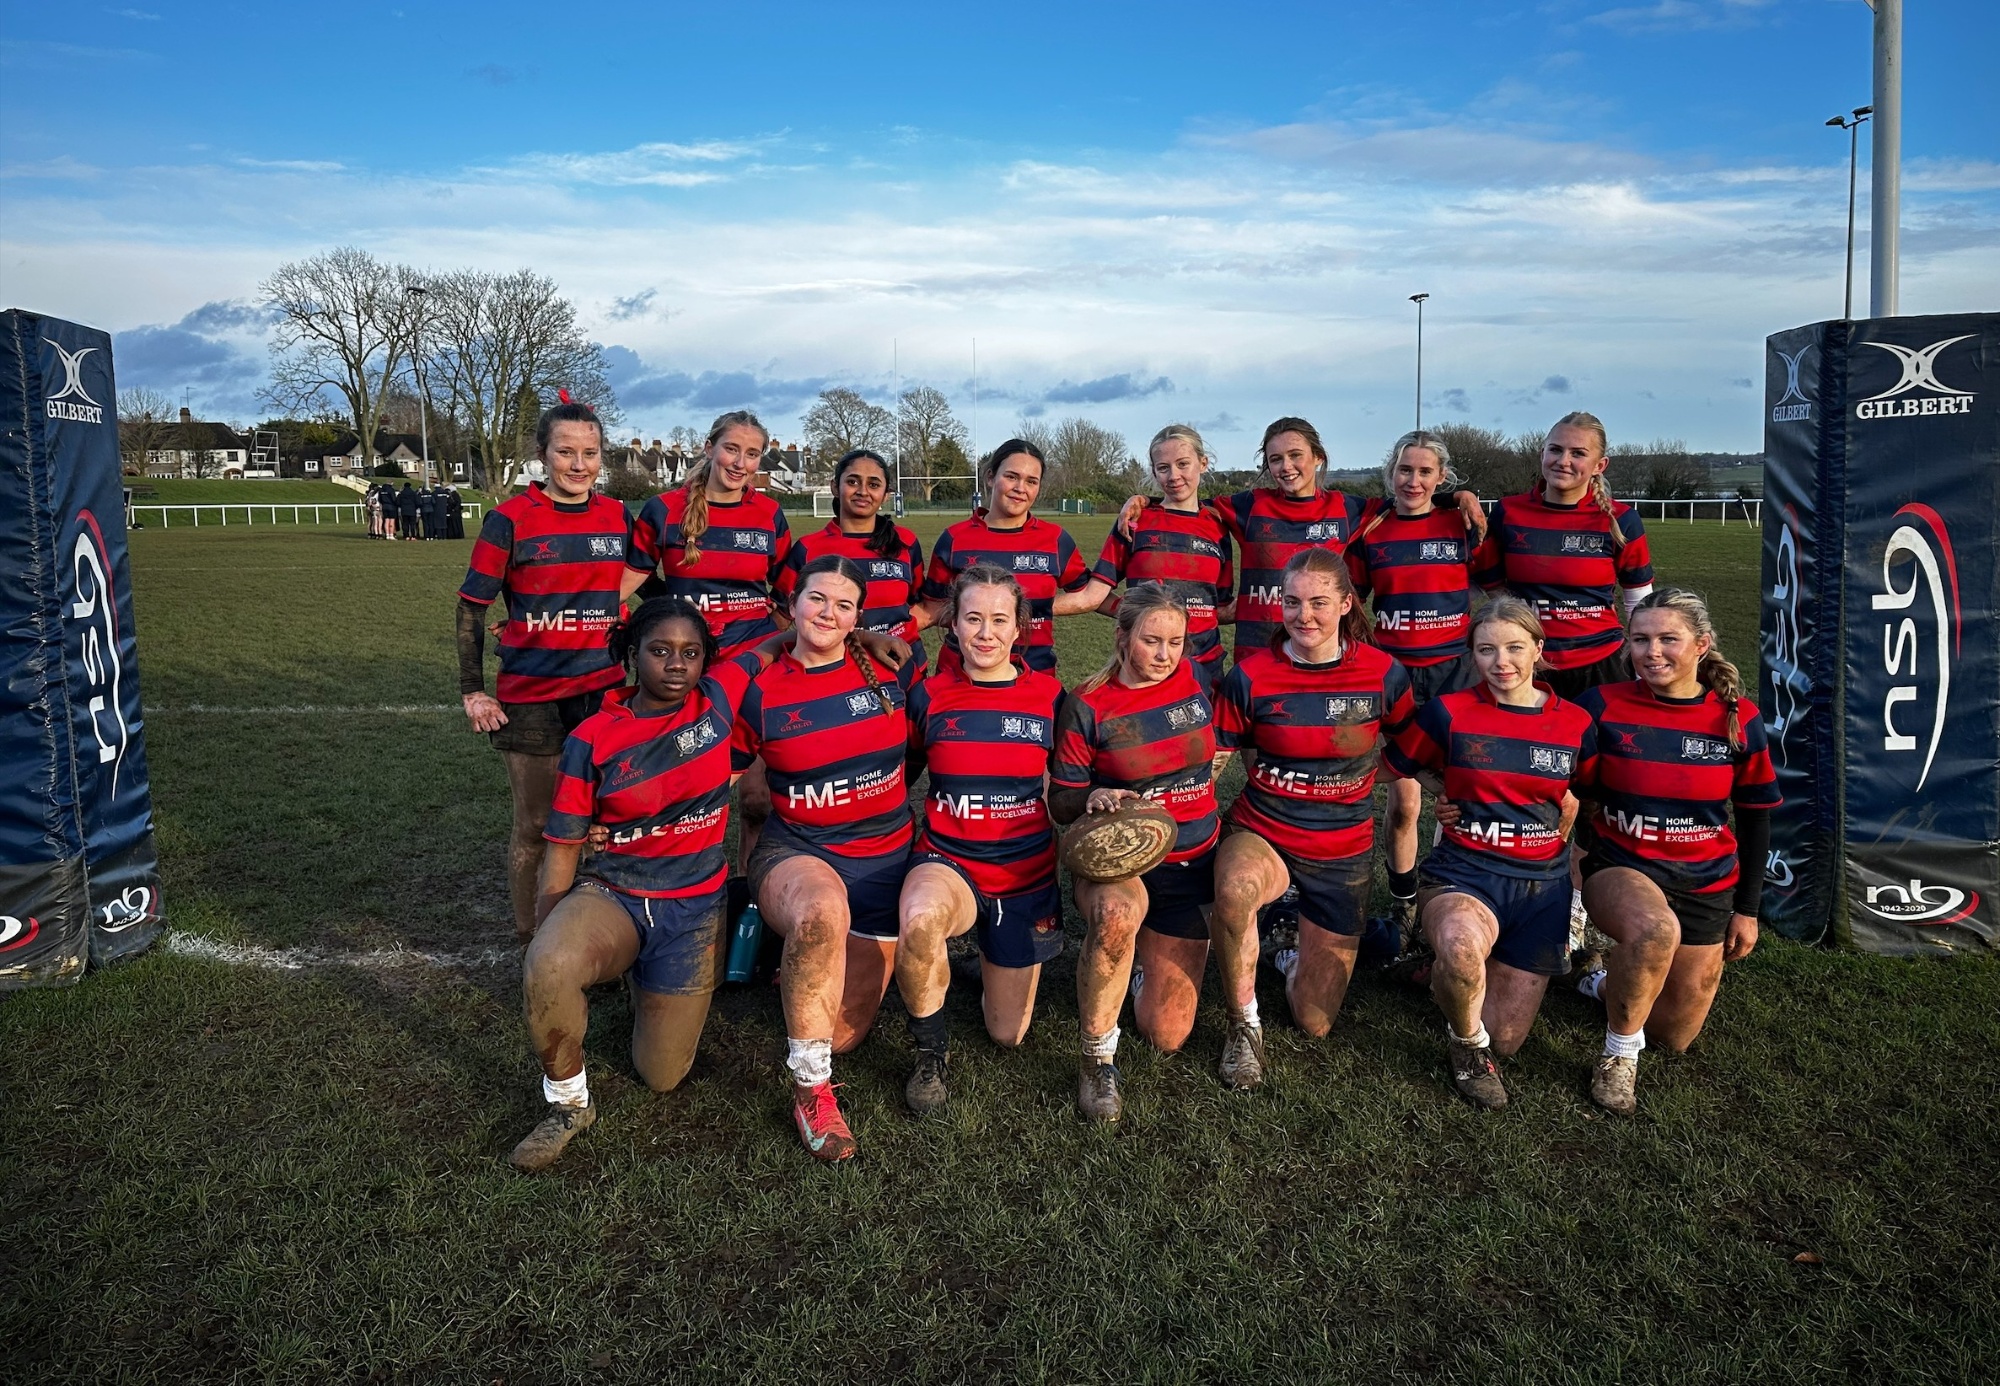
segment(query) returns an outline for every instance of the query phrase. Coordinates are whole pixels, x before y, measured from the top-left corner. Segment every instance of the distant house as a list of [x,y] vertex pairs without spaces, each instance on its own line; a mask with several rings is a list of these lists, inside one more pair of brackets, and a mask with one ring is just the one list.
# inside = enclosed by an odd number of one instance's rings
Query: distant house
[[160,446],[146,453],[145,472],[149,479],[198,479],[206,477],[241,477],[249,464],[251,444],[247,437],[224,423],[194,420],[188,408],[181,408],[178,423],[167,426]]
[[[422,438],[418,435],[408,435],[379,430],[375,436],[374,458],[372,462],[366,457],[357,434],[347,429],[332,442],[315,449],[318,455],[304,458],[304,469],[307,475],[318,477],[348,476],[361,477],[371,474],[374,467],[386,462],[395,463],[408,478],[425,481],[439,480],[442,472],[455,470],[434,455],[430,460],[431,476],[420,478],[423,467]],[[461,479],[464,464],[459,462],[453,479]]]

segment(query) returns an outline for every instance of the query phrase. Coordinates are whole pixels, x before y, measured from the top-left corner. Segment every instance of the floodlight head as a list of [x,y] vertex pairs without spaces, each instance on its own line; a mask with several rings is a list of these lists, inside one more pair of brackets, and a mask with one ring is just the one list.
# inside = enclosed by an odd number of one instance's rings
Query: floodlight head
[[1825,124],[1831,127],[1846,128],[1847,122],[1845,117],[1837,115],[1828,119]]
[[1852,114],[1858,118],[1868,116],[1872,114],[1872,106],[1863,106],[1854,109]]
[[1427,292],[1414,294],[1409,297],[1411,302],[1420,303],[1426,300],[1430,295]]

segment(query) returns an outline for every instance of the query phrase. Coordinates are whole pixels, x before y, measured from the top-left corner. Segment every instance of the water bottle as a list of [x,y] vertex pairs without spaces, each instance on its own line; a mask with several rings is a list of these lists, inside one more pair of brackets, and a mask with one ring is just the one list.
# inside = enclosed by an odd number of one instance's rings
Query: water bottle
[[726,967],[726,980],[732,983],[746,983],[751,980],[764,932],[764,926],[758,906],[753,902],[748,904],[736,918],[729,945]]

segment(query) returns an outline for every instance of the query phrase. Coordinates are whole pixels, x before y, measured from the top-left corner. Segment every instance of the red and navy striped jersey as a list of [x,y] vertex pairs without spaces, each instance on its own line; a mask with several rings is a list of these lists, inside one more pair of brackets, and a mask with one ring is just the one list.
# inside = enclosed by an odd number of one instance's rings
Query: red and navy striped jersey
[[851,653],[836,664],[807,668],[788,650],[754,680],[740,707],[734,738],[734,766],[741,771],[760,755],[765,763],[774,816],[803,840],[842,856],[865,857],[904,852],[913,838],[905,777],[908,694],[919,662],[907,659],[899,672],[872,664],[894,710],[886,714]]
[[1558,698],[1542,684],[1547,700],[1539,710],[1499,704],[1483,685],[1431,699],[1389,745],[1386,756],[1392,770],[1407,777],[1425,769],[1442,775],[1445,796],[1459,807],[1459,821],[1443,830],[1443,842],[1478,854],[1483,864],[1500,874],[1539,878],[1567,871],[1565,843],[1560,834],[1561,800],[1573,788],[1581,798],[1594,782],[1598,757],[1596,732],[1590,716],[1575,704]]
[[1596,721],[1599,760],[1591,826],[1595,839],[1591,851],[1614,864],[1641,869],[1675,889],[1704,895],[1732,890],[1739,876],[1736,840],[1729,822],[1728,807],[1773,809],[1781,803],[1762,718],[1749,698],[1736,703],[1745,747],[1739,751],[1729,743],[1726,706],[1713,691],[1685,700],[1657,696],[1640,680],[1585,689],[1576,703]]
[[630,521],[622,503],[599,493],[573,506],[552,501],[539,481],[486,513],[459,595],[463,600],[486,607],[505,594],[507,619],[498,641],[500,666],[496,689],[501,702],[549,702],[617,685],[625,677],[607,649],[608,633],[619,616],[619,599]]
[[871,549],[872,534],[850,535],[841,530],[837,519],[821,529],[800,535],[790,549],[773,589],[781,602],[788,602],[796,590],[799,575],[808,562],[829,554],[850,559],[868,578],[859,625],[863,629],[898,637],[914,645],[920,640],[910,610],[920,596],[924,570],[920,543],[910,530],[897,526],[897,549],[887,557]]
[[1373,592],[1375,642],[1405,665],[1428,665],[1459,657],[1466,649],[1472,605],[1472,572],[1477,552],[1459,510],[1434,507],[1422,516],[1402,517],[1392,509],[1347,548],[1348,566],[1358,591],[1365,597]]
[[1275,650],[1247,651],[1224,679],[1215,711],[1219,746],[1255,754],[1244,791],[1233,804],[1229,821],[1258,834],[1291,856],[1316,861],[1347,858],[1372,850],[1374,817],[1372,799],[1379,758],[1378,742],[1399,733],[1415,713],[1409,675],[1397,661],[1372,645],[1348,644],[1334,663],[1302,664]]
[[[1503,498],[1490,507],[1488,537],[1481,551],[1476,580],[1487,589],[1503,585],[1532,604],[1546,631],[1545,659],[1556,670],[1588,666],[1614,653],[1624,640],[1618,589],[1646,587],[1654,580],[1648,542],[1638,513],[1616,501],[1610,517],[1590,497],[1573,506],[1546,501],[1537,490]],[[1625,544],[1616,549],[1611,536],[1614,518]]]
[[1105,788],[1132,790],[1160,803],[1179,824],[1176,843],[1166,860],[1177,863],[1197,857],[1215,843],[1220,829],[1210,763],[1217,751],[1212,710],[1185,659],[1166,680],[1141,688],[1128,687],[1115,673],[1095,690],[1074,692],[1066,699],[1059,717],[1051,780],[1054,787],[1078,789]]
[[1095,566],[1094,577],[1115,586],[1123,579],[1128,588],[1151,582],[1163,586],[1188,608],[1187,657],[1207,662],[1222,657],[1217,610],[1229,601],[1234,584],[1232,542],[1215,511],[1205,506],[1193,514],[1168,509],[1162,501],[1149,499],[1134,525],[1129,541],[1114,527]]
[[930,782],[918,849],[938,852],[963,866],[980,893],[1001,897],[1023,893],[1054,878],[1056,845],[1044,791],[1064,687],[1052,674],[1020,669],[1004,682],[974,682],[961,671],[947,670],[916,685],[910,697],[911,762],[927,762]]
[[1216,498],[1209,503],[1241,551],[1241,575],[1236,610],[1235,652],[1239,660],[1249,651],[1267,648],[1281,624],[1282,570],[1293,554],[1313,546],[1343,552],[1366,515],[1369,502],[1336,490],[1319,490],[1309,497],[1295,498],[1275,489],[1258,488]]
[[686,597],[703,611],[725,657],[757,644],[778,629],[771,617],[771,593],[792,543],[786,517],[776,501],[766,493],[749,490],[740,502],[709,502],[707,527],[698,541],[699,557],[693,566],[685,563],[682,524],[690,497],[682,486],[648,500],[632,527],[627,564],[636,571],[660,574],[669,593]]
[[714,665],[678,709],[655,715],[637,715],[629,704],[636,689],[629,686],[606,693],[602,709],[584,720],[565,741],[544,836],[555,843],[582,843],[594,821],[610,830],[609,844],[590,864],[590,873],[619,890],[642,896],[687,897],[719,890],[726,876],[725,848],[731,780],[730,744],[737,708],[760,664],[754,655]]
[[[1071,536],[1061,526],[1030,515],[1021,527],[993,528],[982,510],[946,529],[934,546],[923,590],[925,600],[947,600],[955,574],[975,564],[989,563],[1015,575],[1028,599],[1030,621],[1015,647],[1032,669],[1053,673],[1057,663],[1053,632],[1053,605],[1057,591],[1079,591],[1090,582],[1090,574]],[[940,669],[959,663],[955,644],[947,633],[939,663]]]

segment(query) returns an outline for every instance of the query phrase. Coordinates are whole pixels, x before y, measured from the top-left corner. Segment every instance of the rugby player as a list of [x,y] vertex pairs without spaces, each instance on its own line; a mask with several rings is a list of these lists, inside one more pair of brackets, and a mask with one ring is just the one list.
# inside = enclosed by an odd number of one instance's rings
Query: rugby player
[[853,449],[841,457],[832,473],[836,515],[825,528],[800,535],[791,547],[775,586],[779,604],[787,604],[797,585],[797,575],[810,560],[831,553],[850,559],[867,576],[868,585],[859,628],[895,636],[921,651],[921,631],[928,625],[929,612],[920,600],[925,568],[921,545],[913,532],[895,523],[884,510],[889,494],[889,469],[883,458],[871,449]]

